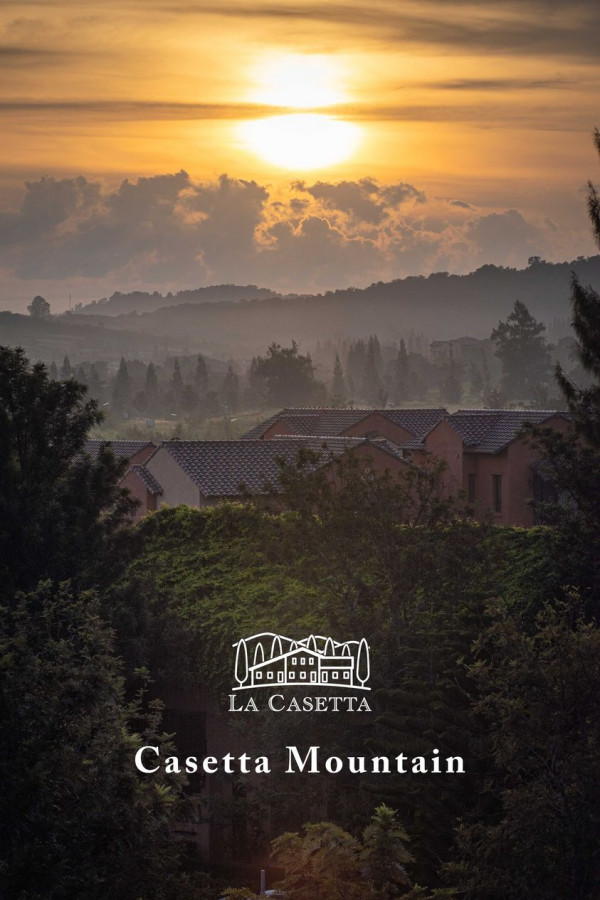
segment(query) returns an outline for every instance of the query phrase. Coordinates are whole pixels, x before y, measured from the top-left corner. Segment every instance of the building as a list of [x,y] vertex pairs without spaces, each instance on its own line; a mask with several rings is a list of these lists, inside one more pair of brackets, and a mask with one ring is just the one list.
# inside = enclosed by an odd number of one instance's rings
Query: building
[[429,454],[446,462],[444,489],[448,496],[462,491],[480,519],[490,516],[495,523],[505,525],[530,526],[534,524],[533,498],[539,498],[543,491],[550,497],[550,487],[542,466],[539,452],[521,436],[522,429],[528,423],[550,427],[564,433],[570,428],[570,418],[566,413],[546,410],[475,410],[465,409],[446,416],[433,426],[422,439],[412,439],[401,448],[409,454],[416,465],[423,465]]
[[421,437],[448,413],[445,408],[429,409],[367,409],[311,407],[307,408],[287,408],[278,412],[243,435],[242,440],[270,440],[275,437],[284,436],[347,436],[372,438],[377,437],[385,438],[399,446],[411,439]]
[[374,471],[398,473],[407,469],[411,464],[403,458],[395,445],[384,439],[371,441],[362,437],[286,437],[274,436],[274,440],[212,441],[164,441],[146,460],[143,466],[135,465],[130,468],[121,482],[139,502],[137,518],[164,505],[174,506],[181,504],[198,507],[214,505],[221,501],[238,499],[247,493],[265,493],[270,487],[276,489],[281,468],[280,461],[294,463],[301,449],[308,449],[320,454],[320,459],[312,468],[325,468],[331,478],[336,478],[332,462],[351,451],[355,457],[365,460]]
[[113,452],[118,458],[127,459],[130,465],[143,464],[148,457],[156,450],[157,445],[153,441],[133,440],[100,440],[94,439],[85,441],[85,452],[96,459],[102,446],[108,445]]

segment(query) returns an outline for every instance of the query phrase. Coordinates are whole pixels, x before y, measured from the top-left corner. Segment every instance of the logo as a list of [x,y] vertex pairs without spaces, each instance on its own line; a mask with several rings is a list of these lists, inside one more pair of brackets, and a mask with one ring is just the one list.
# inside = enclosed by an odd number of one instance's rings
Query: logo
[[[342,695],[333,698],[303,696],[300,702],[295,696],[288,705],[282,703],[283,695],[273,694],[268,701],[268,707],[275,711],[323,711],[327,710],[370,711],[365,698],[356,706],[350,692],[372,690],[367,685],[370,674],[370,662],[369,647],[365,639],[337,642],[333,638],[312,634],[305,638],[296,640],[279,634],[264,632],[240,640],[232,645],[236,650],[234,669],[235,684],[232,691],[239,692],[266,689],[294,688],[306,695],[311,688],[331,688]],[[258,708],[252,696],[243,708],[236,705],[233,693],[230,697],[230,711],[254,711]]]

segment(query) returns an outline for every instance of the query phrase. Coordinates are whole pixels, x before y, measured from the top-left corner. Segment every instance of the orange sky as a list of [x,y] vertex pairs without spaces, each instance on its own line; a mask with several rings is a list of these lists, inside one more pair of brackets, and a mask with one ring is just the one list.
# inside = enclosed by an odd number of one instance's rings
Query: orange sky
[[[104,192],[114,190],[121,179],[186,171],[194,182],[214,182],[225,171],[233,179],[254,180],[269,191],[269,210],[262,209],[256,246],[264,249],[264,229],[279,191],[289,203],[289,185],[295,181],[336,183],[375,179],[381,185],[408,183],[426,196],[427,210],[419,209],[419,222],[440,230],[444,204],[459,202],[444,223],[452,228],[456,210],[471,208],[481,217],[516,210],[533,227],[544,230],[541,252],[549,258],[591,252],[581,189],[596,170],[590,134],[597,121],[599,11],[596,1],[567,4],[544,0],[442,3],[401,0],[363,4],[344,2],[319,3],[170,0],[5,0],[0,11],[0,103],[2,110],[0,156],[0,243],[10,229],[24,226],[5,216],[19,212],[25,182],[48,176],[99,181]],[[34,275],[16,260],[14,249],[10,258],[0,257],[6,278],[33,279]],[[62,231],[77,227],[76,210],[70,210]],[[411,261],[407,255],[401,267],[391,265],[386,274],[402,274]],[[421,269],[437,263],[416,254],[413,265]],[[226,273],[211,267],[204,276],[222,279]],[[58,280],[86,277],[61,271]],[[89,276],[90,291],[100,286]]]

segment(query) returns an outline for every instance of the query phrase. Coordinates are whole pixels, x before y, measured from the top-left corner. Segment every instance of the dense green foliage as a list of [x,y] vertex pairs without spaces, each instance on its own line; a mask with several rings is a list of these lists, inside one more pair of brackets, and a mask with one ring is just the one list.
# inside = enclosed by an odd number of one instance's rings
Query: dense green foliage
[[[0,894],[8,900],[44,900],[48,897],[129,900],[140,897],[166,899],[169,873],[175,866],[175,856],[167,841],[169,824],[177,813],[179,787],[160,778],[142,783],[131,761],[142,737],[132,731],[132,720],[141,722],[139,706],[125,703],[119,662],[113,654],[112,636],[100,617],[98,599],[90,593],[73,596],[65,586],[55,594],[48,583],[31,594],[21,594],[13,610],[0,606],[0,784]],[[158,744],[158,709],[145,718],[146,736]]]
[[0,348],[0,596],[10,599],[16,590],[34,588],[41,578],[50,578],[57,582],[69,578],[81,586],[93,582],[105,568],[108,560],[114,557],[115,535],[132,508],[131,502],[117,483],[125,467],[107,448],[94,460],[82,453],[87,432],[102,419],[96,403],[85,399],[85,388],[73,379],[53,382],[42,364],[30,365],[21,350]]

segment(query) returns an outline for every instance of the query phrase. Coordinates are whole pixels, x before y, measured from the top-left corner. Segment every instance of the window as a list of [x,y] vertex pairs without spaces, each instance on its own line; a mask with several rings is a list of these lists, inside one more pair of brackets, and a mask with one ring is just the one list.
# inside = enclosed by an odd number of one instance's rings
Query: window
[[290,680],[294,679],[295,677],[295,673],[293,672],[289,672],[289,676]]
[[267,679],[272,680],[273,678],[273,672],[269,671],[267,674]]
[[495,513],[501,513],[502,509],[502,475],[493,475],[492,477],[493,485],[492,483],[493,493],[493,508]]
[[291,662],[294,667],[297,663],[297,658],[292,658]]
[[335,680],[339,679],[338,678],[338,673],[337,671],[333,671],[332,674],[332,678]]
[[468,476],[468,502],[473,503],[476,498],[476,474],[470,473]]
[[346,670],[343,674],[344,679],[348,680],[350,676],[350,673],[347,671]]
[[306,672],[301,672],[300,674],[300,678],[301,680],[305,680],[306,678]]
[[301,657],[300,660],[300,665],[303,666],[306,664],[306,659],[303,657]]
[[263,676],[261,671],[258,671],[254,674],[256,674],[256,678],[257,680],[261,680]]

